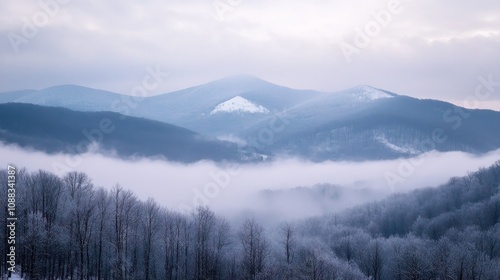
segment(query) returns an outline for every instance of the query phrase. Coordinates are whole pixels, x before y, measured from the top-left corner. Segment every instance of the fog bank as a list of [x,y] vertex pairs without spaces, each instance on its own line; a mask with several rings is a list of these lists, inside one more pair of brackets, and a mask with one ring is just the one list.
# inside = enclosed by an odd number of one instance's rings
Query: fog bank
[[[221,215],[230,216],[237,215],[242,211],[248,211],[267,216],[277,215],[286,219],[307,217],[324,213],[338,211],[363,202],[382,198],[394,192],[403,192],[417,188],[442,184],[454,176],[463,176],[480,168],[489,166],[500,159],[500,149],[478,157],[458,152],[443,153],[431,152],[409,160],[405,159],[361,162],[332,162],[314,163],[297,159],[278,160],[270,163],[235,165],[224,165],[211,162],[200,162],[192,164],[180,164],[157,159],[145,159],[126,160],[94,153],[75,156],[63,154],[49,155],[42,152],[25,150],[11,145],[0,145],[0,153],[4,162],[1,168],[5,168],[8,163],[33,171],[41,169],[61,175],[70,170],[88,173],[95,185],[110,189],[117,184],[132,191],[141,199],[152,197],[160,204],[170,209],[186,211],[200,205],[208,205]],[[284,190],[297,187],[311,187],[318,184],[330,184],[310,189],[296,189],[289,191]],[[330,185],[343,186],[340,190]]]

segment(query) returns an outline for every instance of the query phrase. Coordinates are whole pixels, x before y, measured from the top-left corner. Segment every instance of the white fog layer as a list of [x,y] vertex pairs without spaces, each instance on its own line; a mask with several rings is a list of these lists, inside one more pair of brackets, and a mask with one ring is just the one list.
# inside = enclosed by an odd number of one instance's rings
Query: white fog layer
[[[210,162],[200,162],[188,165],[159,160],[146,159],[126,160],[95,154],[86,154],[78,156],[64,154],[50,155],[41,152],[29,151],[13,146],[0,145],[0,152],[3,160],[8,159],[8,163],[34,171],[41,169],[60,175],[73,170],[86,173],[92,178],[95,185],[110,189],[117,184],[134,192],[141,199],[154,198],[159,204],[174,210],[189,210],[199,205],[208,205],[218,213],[231,218],[243,211],[250,210],[257,214],[274,214],[276,219],[302,218],[320,214],[339,211],[363,202],[382,198],[394,192],[403,192],[420,187],[435,186],[446,182],[449,178],[463,175],[494,163],[500,156],[500,149],[481,156],[474,156],[460,152],[444,153],[431,152],[414,159],[409,159],[360,162],[333,162],[313,163],[297,159],[279,160],[270,163],[224,166]],[[325,188],[325,184],[343,186],[341,191]],[[313,191],[307,191],[295,187],[313,187]]]

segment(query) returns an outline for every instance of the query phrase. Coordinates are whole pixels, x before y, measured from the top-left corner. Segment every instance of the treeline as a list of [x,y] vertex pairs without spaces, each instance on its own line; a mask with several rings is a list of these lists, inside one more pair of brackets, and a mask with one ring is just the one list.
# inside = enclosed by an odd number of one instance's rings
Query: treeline
[[321,244],[318,248],[323,248],[324,253],[332,252],[338,258],[356,266],[366,275],[376,279],[500,279],[500,160],[490,167],[481,169],[464,177],[453,178],[447,183],[439,187],[418,189],[406,194],[396,194],[384,200],[365,204],[342,213],[309,219],[299,224],[297,228],[300,236],[310,238]]
[[[256,220],[252,218],[232,223],[203,206],[188,214],[179,213],[158,205],[153,199],[141,201],[131,192],[119,186],[107,189],[94,186],[87,174],[74,172],[59,177],[46,171],[28,172],[22,170],[17,173],[17,260],[19,272],[27,279],[318,279],[500,279],[500,161],[493,166],[461,178],[454,178],[444,185],[437,188],[420,189],[407,194],[398,194],[379,202],[369,203],[335,215],[328,215],[265,228]],[[6,234],[0,236],[2,249],[0,275],[6,274]],[[7,174],[4,169],[0,174],[0,185],[6,186]],[[6,192],[1,192],[1,205],[6,208]],[[1,220],[5,222],[6,212],[1,211]]]
[[[73,172],[60,177],[46,171],[28,172],[21,170],[17,175],[16,201],[17,205],[17,264],[23,277],[27,279],[216,279],[275,279],[286,275],[285,267],[292,266],[306,275],[310,269],[306,262],[291,258],[299,248],[295,246],[295,236],[291,226],[284,227],[277,248],[270,236],[255,219],[247,219],[237,228],[232,228],[227,220],[214,214],[210,209],[201,207],[188,214],[178,213],[159,206],[153,199],[141,201],[130,191],[118,186],[109,190],[95,187],[86,174]],[[328,275],[363,277],[360,271],[333,257],[328,264]],[[6,274],[6,236],[2,234],[1,274]],[[5,187],[7,177],[4,169],[0,177],[0,184]],[[6,209],[7,195],[2,191],[2,203]],[[2,211],[1,221],[5,221],[6,213]]]

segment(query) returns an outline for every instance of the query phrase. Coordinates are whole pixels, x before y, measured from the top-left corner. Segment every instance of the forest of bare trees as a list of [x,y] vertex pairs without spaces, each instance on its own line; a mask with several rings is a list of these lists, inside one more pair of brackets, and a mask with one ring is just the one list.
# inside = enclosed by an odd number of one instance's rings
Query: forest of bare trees
[[[419,189],[407,194],[396,194],[384,200],[362,205],[337,214],[331,214],[299,221],[290,221],[267,227],[252,217],[237,222],[225,220],[222,213],[216,214],[208,208],[201,207],[188,214],[172,211],[150,199],[142,202],[130,191],[118,185],[111,188],[96,187],[85,173],[72,172],[60,177],[46,171],[27,172],[21,169],[17,175],[16,195],[17,203],[17,270],[26,279],[263,279],[500,279],[500,161],[493,166],[460,178],[454,178],[440,187]],[[6,275],[6,235],[1,234],[0,275]],[[6,185],[6,169],[0,173],[0,186]],[[2,191],[0,200],[4,210],[7,193]],[[0,220],[6,221],[6,211],[1,211]]]

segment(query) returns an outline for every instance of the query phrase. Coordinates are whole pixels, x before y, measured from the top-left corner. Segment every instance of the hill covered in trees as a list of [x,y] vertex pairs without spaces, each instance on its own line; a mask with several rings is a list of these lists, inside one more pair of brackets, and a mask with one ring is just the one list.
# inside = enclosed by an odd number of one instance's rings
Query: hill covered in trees
[[[17,235],[18,267],[25,279],[370,279],[500,279],[500,162],[460,178],[454,178],[440,187],[419,189],[405,194],[396,194],[384,200],[366,204],[341,212],[298,221],[289,221],[266,229],[252,217],[242,221],[231,221],[203,206],[190,213],[178,213],[159,205],[152,199],[141,201],[131,192],[119,186],[108,189],[94,186],[86,174],[73,172],[60,177],[45,171],[29,172],[22,170],[17,174],[17,188],[16,192],[18,223]],[[7,185],[7,174],[4,169],[0,174],[0,185]],[[1,252],[6,252],[5,235],[0,235]],[[2,209],[6,200],[6,192],[1,192]],[[0,261],[6,264],[6,254],[0,254]],[[1,210],[0,219],[5,222],[6,213]],[[5,273],[5,266],[1,266],[0,275]]]
[[98,144],[101,152],[128,158],[133,157],[158,157],[177,162],[190,163],[202,160],[225,161],[240,161],[243,156],[236,144],[208,138],[187,129],[166,123],[109,112],[80,112],[57,107],[47,107],[29,104],[14,103],[0,104],[0,142],[19,145],[24,148],[29,148],[50,153],[80,154],[89,151],[91,144]]

